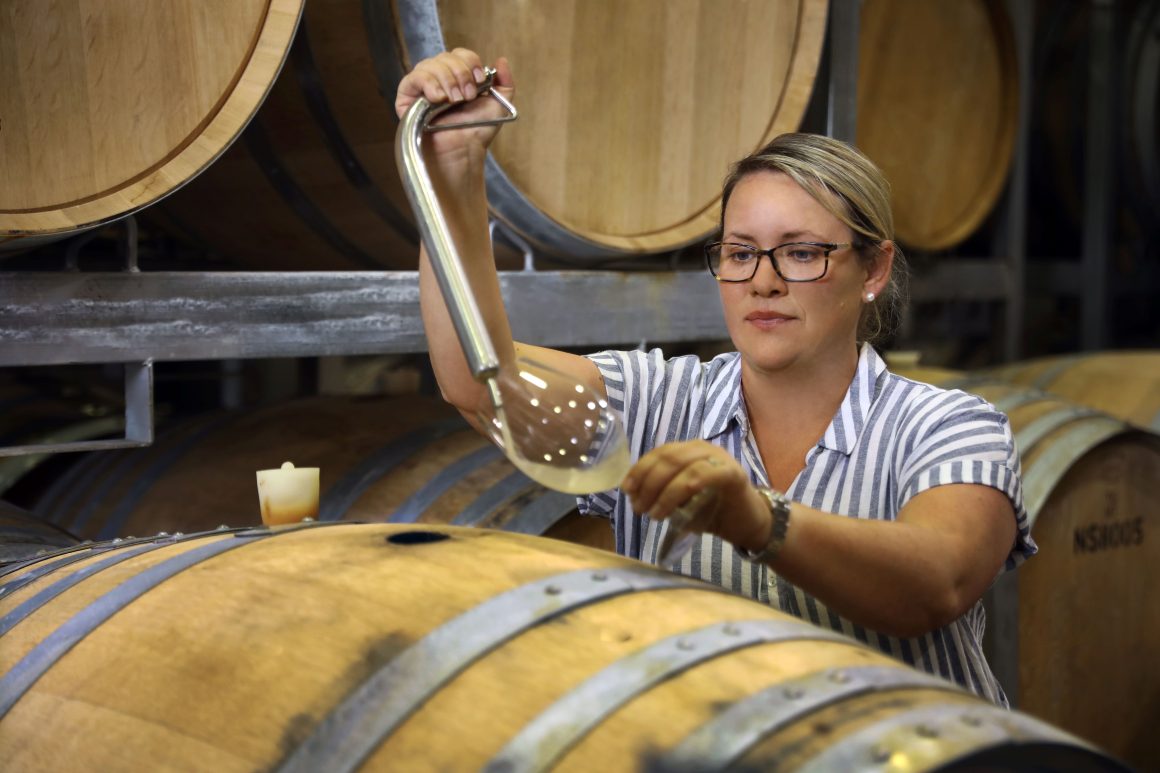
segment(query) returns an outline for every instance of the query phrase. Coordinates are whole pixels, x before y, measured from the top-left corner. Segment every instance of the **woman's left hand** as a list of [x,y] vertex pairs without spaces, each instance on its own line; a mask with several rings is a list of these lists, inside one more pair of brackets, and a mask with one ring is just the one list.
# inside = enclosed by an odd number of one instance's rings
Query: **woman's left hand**
[[652,519],[666,519],[700,492],[709,489],[714,492],[695,513],[687,528],[698,533],[709,532],[739,547],[756,548],[764,544],[770,527],[768,508],[740,464],[724,450],[703,440],[667,443],[649,451],[630,470],[620,487],[630,498],[635,511]]

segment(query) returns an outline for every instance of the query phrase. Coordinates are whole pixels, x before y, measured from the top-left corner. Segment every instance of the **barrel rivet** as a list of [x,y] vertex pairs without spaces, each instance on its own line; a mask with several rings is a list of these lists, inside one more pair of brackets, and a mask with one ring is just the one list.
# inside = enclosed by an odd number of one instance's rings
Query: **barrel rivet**
[[804,693],[802,689],[794,687],[790,687],[783,690],[783,696],[790,700],[797,700],[803,697]]
[[733,636],[737,636],[741,635],[741,631],[740,627],[733,623],[729,623],[724,626],[723,631],[726,635]]
[[603,572],[596,572],[591,576],[594,581],[600,582],[607,581],[608,577],[607,573]]
[[47,554],[49,551],[46,549],[41,549],[37,551],[35,555],[39,556]]
[[173,533],[174,538],[175,537],[180,537],[184,536],[184,533],[180,531],[177,531]]
[[226,524],[220,524],[216,529],[217,531],[221,531],[226,530],[229,528]]
[[695,645],[691,642],[684,638],[678,640],[676,645],[678,649],[685,651],[690,651],[695,649]]
[[169,536],[169,532],[162,531],[157,534],[157,537],[165,537]]
[[880,764],[885,764],[890,760],[892,753],[890,749],[883,745],[879,744],[872,749],[871,754],[873,762]]
[[132,535],[130,535],[125,538],[127,540],[132,540],[136,539],[136,537]]
[[118,544],[124,541],[123,539],[118,537],[119,538],[115,538],[112,540],[112,544]]
[[304,523],[310,523],[315,521],[315,519],[311,517],[306,517],[301,521]]
[[968,714],[962,717],[962,721],[967,725],[973,727],[978,727],[982,725],[982,720],[978,715]]
[[844,684],[850,682],[850,675],[843,671],[836,671],[829,676],[830,681],[839,684]]
[[562,593],[562,587],[555,585],[548,585],[545,589],[545,593],[549,595],[558,595]]
[[938,729],[928,724],[921,724],[915,729],[918,735],[925,738],[936,738],[940,735]]

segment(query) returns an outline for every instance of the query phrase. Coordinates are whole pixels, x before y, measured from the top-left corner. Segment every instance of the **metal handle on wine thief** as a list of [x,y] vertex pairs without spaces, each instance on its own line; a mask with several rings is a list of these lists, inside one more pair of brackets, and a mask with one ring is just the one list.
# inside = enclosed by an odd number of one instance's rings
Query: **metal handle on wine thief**
[[498,356],[484,324],[480,310],[467,280],[460,257],[439,203],[422,155],[421,143],[424,132],[492,125],[514,121],[518,116],[515,107],[492,87],[496,72],[493,68],[485,68],[485,82],[480,85],[477,98],[490,95],[504,107],[508,114],[500,118],[432,126],[431,121],[455,105],[450,104],[434,106],[422,96],[409,108],[402,120],[396,136],[396,159],[405,191],[415,214],[420,234],[430,256],[433,269],[471,372],[477,381],[485,382],[497,375],[499,368]]

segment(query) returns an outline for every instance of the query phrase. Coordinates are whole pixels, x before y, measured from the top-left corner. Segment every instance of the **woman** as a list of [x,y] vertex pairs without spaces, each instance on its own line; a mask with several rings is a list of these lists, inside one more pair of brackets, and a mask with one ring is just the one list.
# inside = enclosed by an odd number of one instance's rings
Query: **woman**
[[[917,667],[948,678],[1003,706],[1007,701],[982,655],[982,595],[1001,570],[1013,568],[1036,551],[1022,504],[1018,459],[1006,417],[976,397],[895,377],[863,337],[898,299],[888,185],[868,159],[843,143],[811,135],[784,135],[737,164],[724,185],[720,238],[706,249],[736,351],[704,363],[691,356],[665,360],[660,352],[602,352],[588,358],[512,342],[488,240],[483,161],[495,127],[430,134],[425,141],[426,161],[461,254],[502,362],[527,355],[587,383],[603,383],[608,399],[623,418],[635,462],[619,489],[581,498],[581,511],[612,519],[619,553],[654,563],[677,507],[696,508],[691,527],[701,539],[673,569],[717,584],[818,624],[842,631]],[[473,421],[489,399],[468,371],[425,254],[421,255],[422,313],[436,375],[445,398]],[[435,102],[470,102],[484,76],[478,55],[459,49],[422,62],[400,84],[396,106],[400,116],[420,94]],[[478,100],[456,111],[455,121],[497,112],[492,100]],[[509,95],[514,83],[507,61],[498,60],[497,84]]]

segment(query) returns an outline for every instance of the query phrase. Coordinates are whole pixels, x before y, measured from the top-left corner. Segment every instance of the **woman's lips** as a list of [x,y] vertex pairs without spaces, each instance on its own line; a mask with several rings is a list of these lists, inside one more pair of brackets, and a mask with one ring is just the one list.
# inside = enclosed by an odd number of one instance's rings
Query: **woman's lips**
[[746,316],[745,320],[760,329],[768,329],[777,327],[793,320],[791,316],[775,312],[761,311],[753,312]]

